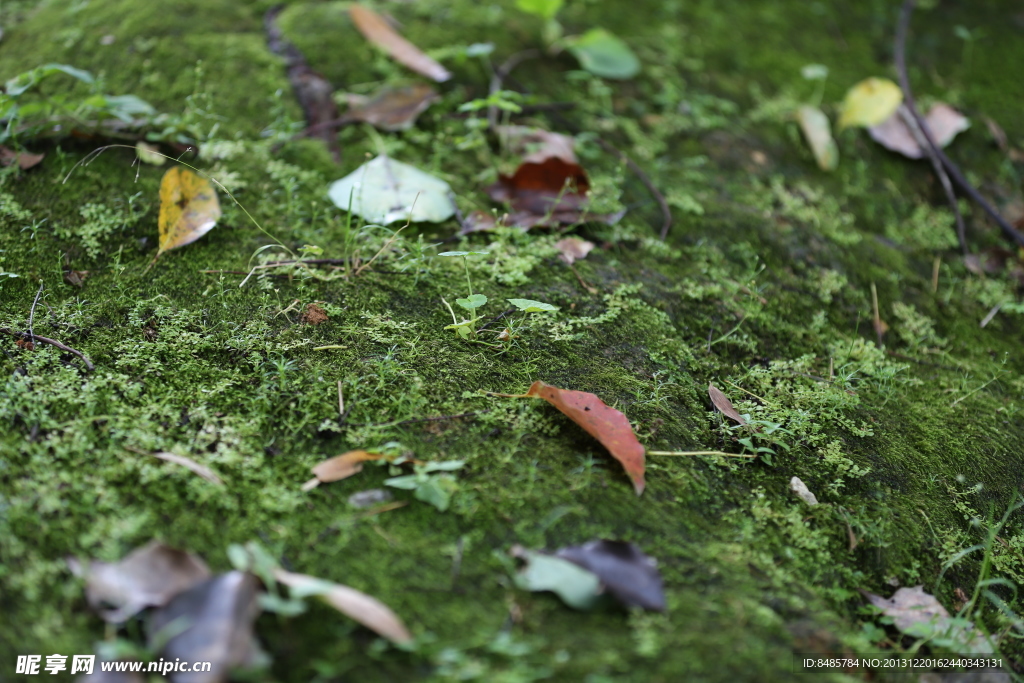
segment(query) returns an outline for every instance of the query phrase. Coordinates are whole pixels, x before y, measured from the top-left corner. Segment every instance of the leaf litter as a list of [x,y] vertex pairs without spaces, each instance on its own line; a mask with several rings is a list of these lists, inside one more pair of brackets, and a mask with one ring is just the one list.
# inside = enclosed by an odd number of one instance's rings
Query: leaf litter
[[983,633],[976,629],[972,623],[963,619],[951,617],[942,604],[932,595],[925,592],[922,586],[900,588],[888,599],[862,589],[860,591],[870,603],[881,610],[884,615],[893,619],[893,625],[901,632],[910,636],[933,639],[937,636],[952,642],[954,651],[966,654],[989,654],[994,650]]
[[176,166],[169,169],[163,176],[160,187],[160,208],[158,221],[159,233],[159,249],[157,257],[169,250],[186,245],[197,240],[212,229],[222,214],[217,194],[210,181],[181,166]]
[[343,122],[365,122],[383,131],[396,132],[410,129],[423,112],[440,97],[436,89],[426,84],[414,84],[403,86],[384,86],[370,96],[351,94],[344,95],[349,107],[342,118]]
[[451,188],[447,183],[412,166],[393,159],[385,155],[381,155],[363,164],[345,177],[332,183],[329,189],[329,197],[336,206],[361,216],[369,222],[385,225],[400,221],[425,222],[441,222],[455,214]]
[[445,82],[451,78],[451,73],[435,60],[431,58],[393,29],[384,18],[372,10],[354,2],[349,9],[353,23],[366,39],[384,51],[395,60],[414,71],[438,82]]
[[[878,143],[890,150],[912,159],[922,159],[926,154],[910,124],[912,117],[906,105],[901,104],[893,114],[881,123],[868,128],[869,135]],[[956,136],[970,127],[969,119],[945,103],[939,102],[933,105],[924,119],[924,123],[937,145],[943,148],[949,145]]]
[[709,396],[714,407],[722,413],[742,426],[748,424],[743,416],[739,414],[732,404],[729,398],[711,382],[709,382],[708,389]]

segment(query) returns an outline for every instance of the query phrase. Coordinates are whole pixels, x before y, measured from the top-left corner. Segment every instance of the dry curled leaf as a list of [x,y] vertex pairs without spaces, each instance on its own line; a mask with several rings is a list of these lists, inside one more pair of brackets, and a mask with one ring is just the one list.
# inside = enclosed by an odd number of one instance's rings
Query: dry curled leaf
[[88,603],[105,620],[112,623],[123,622],[146,607],[166,605],[174,596],[208,579],[211,574],[205,563],[193,554],[167,546],[157,541],[153,541],[133,551],[116,563],[69,559],[72,571],[86,579],[85,592]]
[[69,284],[76,287],[81,288],[84,286],[84,281],[89,276],[90,271],[69,270],[64,272],[64,280]]
[[615,224],[622,214],[596,214],[586,210],[589,183],[586,173],[578,164],[569,163],[558,157],[549,157],[540,162],[526,162],[520,165],[512,176],[500,175],[498,181],[485,189],[491,199],[498,202],[509,202],[512,211],[506,224],[526,229],[542,226],[546,227],[590,221],[595,221]]
[[[916,126],[906,105],[900,105],[896,111],[882,123],[868,128],[870,136],[878,143],[890,150],[912,159],[922,159],[925,154],[912,127]],[[950,144],[956,135],[970,127],[969,120],[950,106],[940,102],[932,107],[924,118],[924,122],[938,147],[945,147]]]
[[585,258],[596,245],[589,241],[574,237],[567,237],[555,243],[555,247],[559,252],[559,258],[567,264],[572,265],[576,260],[580,260]]
[[438,82],[443,82],[451,79],[451,74],[440,64],[428,56],[398,33],[377,13],[355,2],[350,8],[350,15],[356,27],[369,41],[382,49],[398,62],[419,73]]
[[332,482],[347,478],[361,471],[365,461],[379,459],[383,456],[362,450],[354,450],[338,456],[333,457],[323,461],[312,468],[315,478],[310,480],[303,485],[302,490],[308,491],[322,483]]
[[200,238],[212,229],[221,215],[221,211],[216,191],[208,180],[183,167],[177,166],[168,170],[163,177],[160,188],[160,198],[161,202],[158,222],[159,230],[159,255],[171,249],[186,245]]
[[538,128],[512,125],[504,125],[496,127],[496,132],[511,153],[522,156],[522,162],[539,163],[549,158],[556,158],[570,164],[577,164],[578,161],[574,151],[575,139],[571,136],[552,132]]
[[5,166],[17,165],[21,170],[26,170],[39,164],[45,156],[45,154],[35,154],[27,152],[17,152],[5,146],[0,145],[0,165]]
[[556,556],[574,563],[594,573],[611,594],[627,606],[638,606],[646,610],[665,611],[666,603],[661,577],[653,558],[646,555],[634,544],[622,541],[596,540],[580,546],[566,547],[559,550]]
[[709,396],[716,409],[742,426],[747,424],[746,420],[736,410],[727,396],[711,383],[709,381],[708,390]]
[[196,462],[187,457],[167,452],[158,452],[153,454],[156,458],[182,466],[210,482],[219,485],[223,485],[223,482],[211,469]]
[[819,505],[817,498],[800,478],[793,476],[790,481],[790,490],[806,503],[811,506]]
[[592,393],[562,389],[536,380],[525,394],[516,397],[531,397],[543,399],[559,410],[601,443],[622,465],[628,476],[632,479],[637,495],[641,495],[645,487],[644,475],[645,469],[645,449],[638,441],[629,421],[623,413],[605,404],[602,400]]
[[381,130],[392,132],[406,130],[412,127],[419,116],[434,102],[439,99],[438,91],[426,84],[415,84],[401,87],[385,86],[369,97],[351,94],[346,96],[349,107],[344,120],[366,122]]
[[352,588],[310,576],[276,569],[273,576],[283,584],[289,586],[292,599],[310,596],[316,596],[340,612],[379,634],[396,643],[405,643],[412,640],[412,636],[402,621],[392,610],[379,600]]

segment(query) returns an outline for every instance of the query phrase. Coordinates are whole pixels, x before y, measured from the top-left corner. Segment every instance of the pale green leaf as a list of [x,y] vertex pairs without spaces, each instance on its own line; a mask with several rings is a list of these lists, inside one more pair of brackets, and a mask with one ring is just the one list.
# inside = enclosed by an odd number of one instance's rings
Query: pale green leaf
[[454,215],[454,206],[451,199],[451,188],[446,182],[409,165],[381,155],[363,165],[347,176],[330,185],[329,196],[336,206],[359,215],[368,221],[384,225],[410,219],[414,222],[440,222]]
[[533,300],[525,299],[508,299],[507,301],[518,309],[523,312],[553,312],[561,309],[557,306]]
[[797,120],[819,166],[822,170],[831,171],[837,167],[839,158],[837,145],[831,134],[830,123],[826,115],[816,107],[806,105],[800,107],[797,111]]
[[591,608],[601,594],[601,585],[597,575],[567,560],[522,549],[517,555],[528,563],[516,576],[516,584],[520,589],[532,591],[553,591],[569,606],[582,610]]
[[842,112],[838,124],[840,130],[851,126],[866,127],[874,126],[888,119],[896,110],[902,102],[903,94],[899,86],[890,80],[872,77],[858,83],[848,90],[842,105]]
[[641,66],[639,60],[627,44],[603,28],[596,28],[568,41],[568,49],[577,59],[585,70],[598,76],[613,79],[628,79],[638,75]]

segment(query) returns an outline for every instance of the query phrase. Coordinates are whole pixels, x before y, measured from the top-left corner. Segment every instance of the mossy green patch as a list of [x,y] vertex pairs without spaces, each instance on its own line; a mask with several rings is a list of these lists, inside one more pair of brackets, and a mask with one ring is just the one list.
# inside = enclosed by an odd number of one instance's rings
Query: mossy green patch
[[[160,168],[133,168],[131,151],[116,148],[76,168],[91,146],[62,139],[32,172],[0,177],[0,327],[24,331],[40,280],[44,285],[32,329],[86,353],[97,369],[50,345],[26,349],[5,333],[0,361],[0,606],[5,616],[0,660],[41,652],[86,653],[106,635],[63,561],[69,555],[114,560],[154,536],[201,554],[217,571],[229,568],[226,545],[259,539],[287,568],[351,585],[388,603],[419,638],[414,652],[392,650],[326,607],[289,620],[262,619],[259,634],[273,661],[267,680],[565,680],[570,681],[791,680],[794,651],[875,652],[887,636],[861,609],[860,587],[882,593],[921,582],[949,608],[978,581],[981,553],[956,558],[985,535],[1024,484],[1019,302],[1009,275],[972,275],[951,250],[949,217],[933,206],[927,166],[895,158],[853,130],[841,135],[843,162],[832,177],[818,172],[779,103],[799,94],[799,66],[818,61],[831,67],[826,101],[866,75],[885,74],[893,17],[879,2],[844,15],[799,3],[655,4],[571,3],[561,18],[570,32],[602,24],[630,42],[646,65],[636,82],[610,84],[580,72],[566,55],[525,62],[514,77],[541,97],[573,101],[581,155],[606,210],[631,209],[619,224],[580,229],[601,246],[571,270],[556,257],[555,235],[501,231],[439,246],[458,226],[366,227],[328,202],[326,187],[381,150],[449,181],[463,210],[490,207],[480,189],[506,159],[457,105],[487,93],[489,75],[478,58],[459,60],[457,46],[493,39],[500,57],[539,41],[541,27],[508,4],[422,2],[391,7],[406,36],[449,62],[457,77],[412,131],[385,136],[357,126],[340,131],[345,157],[337,167],[317,140],[287,141],[301,127],[282,63],[263,44],[260,3],[177,3],[175,13],[133,2],[52,2],[19,14],[0,44],[2,79],[43,62],[60,61],[104,75],[108,92],[137,94],[163,110],[202,121],[198,164],[220,178],[262,227],[224,196],[222,222],[200,240],[147,266],[155,252]],[[601,537],[631,540],[657,559],[669,594],[666,615],[571,611],[554,596],[516,590],[508,547],[554,548]],[[346,449],[393,443],[425,460],[465,460],[447,512],[395,491],[408,506],[374,515],[349,508],[345,499],[398,473],[371,464],[353,478],[301,492],[311,466]],[[651,455],[643,498],[598,444],[544,402],[487,397],[480,392],[520,393],[535,379],[596,394],[628,416],[645,446],[658,450],[772,449],[758,460]],[[292,3],[279,18],[283,31],[339,89],[410,77],[354,34],[343,3]],[[940,49],[951,42],[934,13],[920,15],[920,59],[936,58],[965,108],[998,117],[1016,141],[1005,98],[1020,85],[967,77],[1007,52],[1014,31],[1005,6],[979,14],[993,38],[977,45],[967,73]],[[561,308],[532,321],[504,354],[452,334],[445,300],[467,295],[463,264],[434,256],[448,247],[490,252],[467,261],[474,288],[490,300],[476,312],[489,322],[510,298],[535,299]],[[645,186],[591,140],[602,134],[630,152],[671,200],[677,222],[669,244],[655,240],[660,218]],[[1020,581],[1024,529],[1018,512],[990,550],[996,575]],[[954,148],[980,175],[1006,185],[1014,176],[973,129]],[[993,584],[1008,612],[984,601],[974,617],[991,633],[1012,629],[1021,599]],[[731,427],[712,411],[705,388],[712,379],[760,429]],[[311,244],[341,265],[250,268],[298,253]],[[147,452],[184,454],[218,473],[223,489]],[[822,502],[811,509],[788,491],[790,477],[799,476]],[[880,349],[872,323],[872,283],[889,330]],[[300,312],[313,301],[329,314],[326,323],[304,325]],[[972,242],[993,243],[992,230],[972,214]],[[66,268],[90,272],[81,290],[63,281]],[[131,639],[141,630],[133,622],[117,633]],[[978,324],[998,303],[1002,308],[983,329]]]

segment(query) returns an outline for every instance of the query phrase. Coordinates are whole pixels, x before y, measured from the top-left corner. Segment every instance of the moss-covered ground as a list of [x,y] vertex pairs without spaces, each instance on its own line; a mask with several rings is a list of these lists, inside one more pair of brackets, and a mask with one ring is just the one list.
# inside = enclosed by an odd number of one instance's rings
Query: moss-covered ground
[[[992,541],[988,532],[1024,486],[1024,363],[1016,281],[1008,271],[978,276],[962,265],[941,193],[926,165],[898,159],[855,130],[839,134],[842,163],[833,175],[818,171],[784,111],[815,92],[799,68],[815,61],[831,68],[823,99],[830,111],[847,87],[868,75],[889,76],[895,7],[886,1],[569,2],[561,18],[568,32],[603,24],[628,41],[645,63],[641,76],[627,84],[588,77],[566,56],[526,61],[513,76],[541,100],[575,103],[564,115],[580,132],[581,157],[604,209],[630,208],[620,225],[578,228],[601,247],[575,266],[594,294],[557,258],[550,233],[491,233],[436,245],[457,231],[456,222],[405,229],[369,270],[268,270],[238,286],[258,258],[316,244],[326,257],[372,256],[393,233],[355,223],[326,200],[326,186],[381,150],[449,181],[464,212],[490,206],[481,188],[511,162],[457,106],[486,93],[489,75],[478,58],[459,56],[469,43],[494,42],[495,60],[540,43],[541,25],[506,2],[380,2],[411,40],[441,57],[455,74],[441,101],[405,134],[377,134],[357,125],[343,129],[340,168],[319,141],[286,142],[301,118],[280,62],[264,45],[261,0],[48,0],[3,5],[0,79],[50,61],[92,70],[111,94],[134,94],[202,129],[200,166],[222,180],[266,231],[226,199],[221,224],[197,243],[165,254],[152,269],[161,168],[132,166],[134,152],[116,148],[75,169],[95,143],[69,139],[28,145],[48,155],[37,169],[0,178],[0,272],[0,322],[23,331],[41,281],[33,330],[85,352],[97,369],[48,345],[26,350],[6,334],[0,349],[0,680],[12,680],[14,654],[86,653],[113,634],[89,611],[64,559],[69,555],[114,560],[154,537],[200,554],[217,570],[228,569],[227,544],[258,540],[288,568],[351,585],[390,604],[418,637],[414,653],[385,648],[367,631],[324,607],[290,619],[261,618],[258,635],[274,662],[263,678],[286,681],[535,680],[586,681],[766,681],[791,679],[794,651],[875,652],[885,640],[910,646],[863,609],[859,587],[883,594],[921,583],[951,610],[974,592],[985,555],[1005,612],[983,597],[972,616],[1020,662],[1022,602],[1008,586],[1024,581],[1024,524],[1018,511]],[[1012,145],[1024,142],[1024,82],[1007,70],[1021,59],[1022,20],[1017,3],[946,1],[916,15],[910,54],[918,94],[959,104],[975,123],[950,151],[1001,206],[1020,199],[1020,170],[993,145],[981,117],[1001,123]],[[552,595],[517,591],[509,575],[508,547],[556,548],[598,538],[629,539],[658,560],[669,598],[667,614],[571,610]],[[482,397],[480,390],[517,394],[536,380],[596,394],[625,413],[651,450],[740,450],[734,434],[711,409],[705,387],[712,380],[752,417],[787,429],[769,460],[649,456],[646,493],[637,498],[621,469],[596,442],[543,402]],[[311,465],[352,448],[377,448],[390,441],[426,460],[466,460],[450,510],[442,512],[395,489],[405,507],[369,516],[346,505],[349,494],[382,485],[385,467],[303,493]],[[284,33],[339,90],[363,92],[410,75],[368,46],[348,22],[345,2],[293,2],[279,18]],[[443,330],[449,316],[439,299],[465,295],[461,260],[435,257],[447,247],[488,251],[467,263],[477,289],[495,301],[519,296],[554,303],[562,311],[536,321],[511,352],[499,355]],[[660,212],[636,176],[593,142],[597,135],[622,148],[644,168],[671,203],[676,224],[666,244],[656,240]],[[219,473],[223,488],[146,454],[162,450],[187,456]],[[968,215],[973,249],[999,244],[996,229],[975,209]],[[811,509],[789,492],[793,475],[805,481],[823,504]],[[880,349],[872,323],[872,283],[888,330]],[[330,319],[317,327],[300,322],[300,310],[313,301]],[[81,290],[63,281],[66,269],[90,272]],[[959,24],[982,36],[968,48],[952,29]],[[520,120],[558,130],[563,124],[540,114]],[[349,413],[338,425],[338,382]],[[403,421],[476,412],[452,421]],[[1004,307],[983,329],[979,323],[997,303]]]

